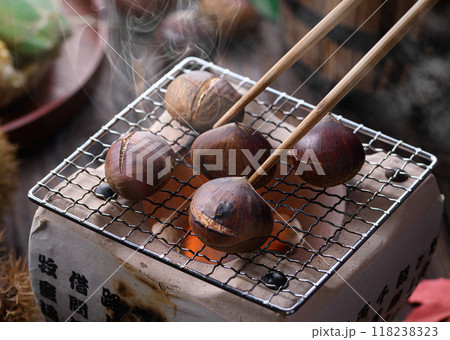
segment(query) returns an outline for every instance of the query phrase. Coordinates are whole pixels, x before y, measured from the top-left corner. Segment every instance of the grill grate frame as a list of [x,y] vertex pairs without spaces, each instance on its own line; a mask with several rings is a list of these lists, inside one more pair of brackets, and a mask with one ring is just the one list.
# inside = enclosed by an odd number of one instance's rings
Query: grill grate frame
[[[190,199],[183,191],[196,189],[195,180],[196,176],[191,172],[187,178],[172,177],[180,186],[173,192],[163,189],[164,200],[156,202],[151,197],[144,201],[154,210],[144,212],[136,202],[125,201],[115,196],[109,197],[97,206],[86,205],[86,198],[93,196],[103,198],[95,192],[98,186],[106,182],[105,178],[92,170],[103,164],[106,153],[111,143],[124,133],[147,128],[154,122],[158,122],[161,128],[156,132],[164,136],[164,128],[178,129],[182,134],[178,139],[165,139],[177,149],[177,165],[193,169],[188,161],[189,145],[184,145],[182,139],[189,135],[192,141],[197,135],[192,130],[178,126],[174,119],[162,122],[159,118],[164,110],[164,95],[167,85],[179,74],[199,69],[207,70],[227,79],[238,89],[245,91],[256,83],[252,80],[200,59],[191,57],[181,62],[105,125],[29,191],[29,198],[35,203],[106,237],[193,276],[274,311],[285,314],[294,313],[326,282],[387,219],[433,170],[437,163],[435,156],[420,149],[339,116],[334,116],[362,139],[367,154],[384,152],[385,156],[378,162],[365,161],[372,169],[369,173],[358,175],[356,181],[344,184],[347,194],[341,196],[324,189],[315,188],[303,183],[291,183],[288,179],[294,169],[284,162],[289,174],[277,178],[262,190],[262,196],[273,206],[275,211],[287,211],[290,219],[286,221],[274,213],[275,222],[280,225],[280,231],[271,238],[268,244],[255,253],[234,255],[226,254],[216,260],[205,254],[204,249],[191,249],[184,246],[188,237],[195,237],[192,232],[177,223],[188,215],[188,203]],[[280,129],[290,132],[286,122],[296,125],[315,106],[268,87],[254,102],[262,111],[257,113],[245,111],[247,118],[252,120],[251,126],[255,127],[264,122],[274,127],[263,134],[270,140],[281,143],[273,133]],[[397,157],[403,161],[402,170],[411,163],[424,170],[417,176],[410,176],[412,182],[407,187],[385,178],[373,176],[375,170],[391,170],[382,163],[390,157]],[[263,274],[275,271],[283,272],[288,282],[283,286],[275,289],[261,280]],[[295,230],[300,237],[298,242],[287,241],[279,235],[289,228]],[[376,181],[380,186],[379,190],[373,192],[359,187],[365,181]],[[326,238],[317,232],[318,225],[327,225],[335,231]],[[383,193],[388,186],[404,192],[397,199]],[[297,217],[316,221],[300,228],[293,225]],[[351,192],[360,192],[368,197],[364,202],[354,201],[351,196]],[[181,235],[176,241],[167,239],[163,232],[171,230]],[[372,221],[366,220],[361,212],[368,209],[379,218]],[[103,210],[109,204],[114,204],[120,212],[114,216]],[[343,233],[352,236],[354,241],[347,244],[340,243],[339,236]],[[82,193],[79,197],[67,196],[65,191],[72,186]],[[367,226],[364,231],[356,231],[349,228],[353,221]],[[131,225],[127,223],[126,214],[133,214],[141,222]],[[270,249],[270,245],[277,242],[287,249],[284,253]],[[149,230],[145,224],[150,221],[162,225],[158,231]],[[88,176],[95,184],[86,186],[76,179]],[[151,244],[158,241],[165,245],[164,251],[155,251]],[[103,225],[98,225],[90,221],[98,216],[109,221]],[[291,198],[303,203],[300,207],[294,208],[287,203]],[[314,205],[324,215],[318,216],[307,212]],[[183,204],[178,209],[170,205],[171,200],[183,200]],[[350,214],[342,210],[342,204],[352,205],[354,212]],[[332,220],[331,215],[340,215],[343,224],[337,225]],[[145,243],[137,243],[134,237],[137,233],[145,236]],[[161,212],[170,213],[168,220],[160,218]],[[323,198],[332,200],[333,204],[327,205],[322,202]],[[311,247],[308,240],[320,243],[318,247]],[[373,202],[382,200],[385,207],[381,208]],[[268,118],[275,112],[279,120],[275,121]],[[118,224],[122,227],[120,232],[110,226]],[[301,260],[294,256],[297,252],[303,253]],[[197,266],[198,259],[209,265]],[[270,195],[282,198],[277,200],[271,199]]]

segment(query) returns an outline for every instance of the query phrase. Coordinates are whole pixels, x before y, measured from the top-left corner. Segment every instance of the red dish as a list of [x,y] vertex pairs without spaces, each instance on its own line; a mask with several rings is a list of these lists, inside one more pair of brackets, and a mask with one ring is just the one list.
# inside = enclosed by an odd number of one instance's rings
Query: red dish
[[72,29],[72,34],[64,43],[61,49],[59,57],[55,60],[51,70],[42,83],[27,96],[20,99],[14,103],[0,110],[1,129],[6,132],[10,140],[22,148],[31,145],[55,132],[81,109],[87,98],[86,89],[103,59],[107,34],[107,24],[100,21],[100,11],[103,7],[102,0],[69,0],[63,2],[65,12]]

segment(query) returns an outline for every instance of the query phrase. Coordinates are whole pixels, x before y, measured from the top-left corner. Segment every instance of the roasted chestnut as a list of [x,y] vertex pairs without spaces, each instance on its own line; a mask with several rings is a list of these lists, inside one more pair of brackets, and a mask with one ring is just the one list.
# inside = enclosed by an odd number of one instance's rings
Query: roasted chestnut
[[212,180],[202,185],[193,196],[190,206],[189,225],[199,239],[211,248],[230,253],[252,252],[265,243],[272,231],[273,225],[273,218],[271,209],[265,201],[254,189],[245,177],[227,177]]
[[159,51],[162,57],[169,63],[191,56],[195,56],[205,59],[211,58],[215,54],[216,44],[216,37],[215,28],[209,23],[198,18],[193,10],[178,10],[169,14],[163,19],[155,32],[154,41],[158,46]]
[[243,0],[199,0],[199,17],[207,19],[215,26],[220,37],[228,39],[234,39],[241,36],[245,33],[253,30],[256,28],[258,21],[258,14],[249,1]]
[[105,170],[106,180],[114,192],[127,199],[134,200],[143,199],[155,193],[167,183],[171,177],[171,174],[175,165],[175,155],[171,147],[163,138],[146,131],[136,131],[128,134],[120,138],[112,144],[106,156],[105,163]]
[[365,158],[365,153],[362,144],[356,135],[348,128],[343,125],[329,114],[328,114],[299,141],[290,152],[290,160],[296,169],[296,173],[306,182],[319,187],[330,187],[345,183],[356,175],[363,165]]
[[[225,114],[241,97],[229,82],[212,73],[204,71],[191,71],[193,72],[183,74],[174,79],[169,85],[165,97],[165,106],[167,111],[180,123],[193,128],[198,131],[202,132],[211,129],[215,122]],[[242,120],[244,112],[242,111],[233,120],[238,121]]]
[[[223,177],[244,176],[249,178],[270,155],[271,151],[271,145],[263,135],[258,131],[241,123],[231,123],[205,132],[198,137],[193,143],[191,149],[191,156],[193,161],[194,169],[198,171],[209,179],[213,179]],[[261,174],[260,179],[254,187],[258,188],[268,183],[274,177],[277,167],[273,167],[269,173]]]

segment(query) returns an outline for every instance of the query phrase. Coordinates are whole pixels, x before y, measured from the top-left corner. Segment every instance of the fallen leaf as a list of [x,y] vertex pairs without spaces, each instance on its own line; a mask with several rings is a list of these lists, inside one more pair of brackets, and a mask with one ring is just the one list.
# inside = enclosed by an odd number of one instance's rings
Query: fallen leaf
[[450,279],[439,278],[441,279],[429,280],[422,280],[407,301],[411,304],[419,304],[419,306],[415,307],[408,316],[405,321],[410,322],[429,322],[448,321],[450,318]]

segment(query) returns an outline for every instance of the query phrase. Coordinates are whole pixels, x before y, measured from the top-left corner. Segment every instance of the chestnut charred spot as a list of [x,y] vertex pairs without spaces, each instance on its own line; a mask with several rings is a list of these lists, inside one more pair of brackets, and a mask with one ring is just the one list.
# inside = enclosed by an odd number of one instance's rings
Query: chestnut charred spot
[[225,218],[229,216],[235,212],[234,204],[229,202],[223,202],[219,204],[216,210],[214,219],[219,218]]
[[191,216],[194,222],[199,226],[212,232],[221,235],[234,236],[238,235],[234,231],[228,228],[219,222],[215,219],[211,218],[197,208],[195,204],[191,203]]
[[[209,247],[223,252],[234,253],[252,252],[258,249],[266,240],[272,231],[273,227],[273,218],[271,209],[244,177],[228,177],[214,179],[202,185],[195,193],[190,204],[189,224],[192,230],[199,239]],[[251,211],[251,217],[248,216]]]

